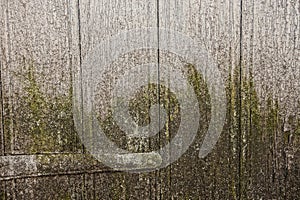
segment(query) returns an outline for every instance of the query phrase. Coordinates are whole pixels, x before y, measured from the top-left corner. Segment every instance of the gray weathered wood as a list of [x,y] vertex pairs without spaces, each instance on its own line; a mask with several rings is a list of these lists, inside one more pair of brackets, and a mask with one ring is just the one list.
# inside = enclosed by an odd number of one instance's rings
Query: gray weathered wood
[[[89,53],[95,49],[102,42],[123,31],[145,27],[155,27],[157,23],[156,11],[157,13],[156,1],[149,1],[143,2],[134,0],[128,1],[94,1],[79,1],[79,7],[80,15],[78,16],[80,29],[80,41],[81,49],[80,54],[81,63],[85,62]],[[98,89],[95,91],[97,99],[90,99],[84,95],[84,103],[94,105],[97,111],[97,116],[102,122],[107,131],[106,133],[117,142],[117,144],[126,149],[135,151],[137,150],[124,135],[120,135],[120,131],[110,124],[111,114],[109,110],[111,102],[113,87],[119,77],[127,70],[138,64],[143,64],[143,62],[151,60],[156,63],[157,58],[156,51],[138,51],[130,53],[119,58],[109,65],[108,71],[103,70],[105,66],[93,66],[94,69],[99,68],[103,68],[102,73],[98,76],[103,76],[105,81],[101,82],[92,80],[91,84]],[[86,181],[92,181],[96,183],[94,190],[96,190],[95,194],[95,198],[103,197],[104,198],[123,198],[128,197],[149,199],[154,197],[146,188],[151,191],[155,181],[155,174],[143,175],[122,173],[119,175],[102,175],[88,176]],[[79,76],[83,74],[91,74],[85,66],[80,67]],[[106,53],[110,53],[108,49],[99,49],[98,53],[100,57]],[[141,144],[145,148],[149,148],[148,142]],[[137,193],[136,188],[136,184],[140,185],[141,189]],[[82,128],[86,130],[87,124],[83,124]],[[82,87],[83,94],[88,88]],[[93,77],[89,76],[88,81]],[[86,138],[86,133],[82,133],[84,134]],[[111,192],[106,192],[108,190]]]
[[275,198],[284,199],[292,199],[299,198],[299,175],[297,167],[299,163],[299,118],[300,114],[299,105],[300,100],[299,96],[300,76],[299,60],[300,56],[299,45],[299,1],[244,1],[243,6],[243,15],[242,26],[243,30],[242,47],[242,66],[243,76],[246,80],[242,83],[243,98],[245,99],[243,107],[242,125],[243,129],[242,133],[244,140],[241,144],[243,148],[243,163],[242,192],[241,197],[251,199],[256,198],[271,199]]
[[6,140],[5,153],[56,152],[66,151],[71,153],[75,147],[76,139],[73,126],[71,108],[72,71],[71,54],[71,28],[69,10],[69,6],[67,2],[56,2],[52,1],[48,2],[38,1],[6,1],[5,6],[5,36],[3,42],[4,57],[2,70],[4,117],[4,132]]
[[[171,198],[188,198],[192,199],[196,198],[205,199],[227,199],[236,198],[236,190],[235,185],[238,181],[238,174],[236,154],[233,149],[236,142],[234,138],[238,133],[234,124],[238,116],[232,116],[236,109],[233,101],[228,100],[228,119],[221,137],[212,152],[204,159],[198,159],[198,151],[202,143],[207,130],[210,117],[210,107],[205,100],[205,82],[202,81],[197,89],[201,96],[198,98],[200,106],[200,127],[198,131],[198,136],[194,143],[183,157],[166,169],[161,170],[161,174],[160,183],[162,187],[161,195],[162,199]],[[189,0],[191,1],[160,1],[160,26],[166,28],[183,32],[205,46],[205,48],[214,59],[218,66],[218,68],[221,72],[226,85],[229,98],[236,98],[229,95],[234,92],[232,86],[234,73],[239,67],[240,58],[239,55],[240,31],[240,2],[236,1],[226,1],[218,2]],[[177,62],[165,56],[161,53],[161,60],[167,60],[167,62]],[[180,63],[182,69],[185,65],[184,63]]]
[[[0,198],[9,199],[213,199],[298,199],[300,187],[299,171],[300,157],[300,121],[299,15],[299,1],[262,1],[243,0],[239,1],[177,0],[168,1],[108,0],[43,1],[39,0],[0,0],[0,65],[1,71],[0,136]],[[93,106],[100,124],[106,135],[118,146],[134,153],[156,150],[166,145],[177,134],[181,118],[176,96],[165,88],[152,84],[139,89],[130,102],[131,116],[140,124],[154,123],[157,129],[162,128],[158,134],[148,139],[138,139],[127,136],[113,117],[111,106],[115,84],[129,69],[138,69],[136,73],[144,71],[137,66],[153,62],[157,70],[151,70],[151,66],[147,66],[146,77],[150,84],[151,73],[157,73],[157,83],[161,83],[163,65],[168,65],[168,76],[171,80],[174,68],[183,71],[195,91],[199,104],[200,117],[198,134],[194,142],[183,156],[168,167],[152,172],[133,174],[112,169],[94,158],[89,151],[99,147],[93,140],[94,133],[88,130],[96,127],[95,122],[78,120],[75,116],[86,116],[86,105]],[[211,119],[211,101],[203,75],[195,73],[192,63],[188,63],[182,56],[162,50],[136,49],[118,57],[106,67],[96,63],[93,69],[101,69],[93,80],[93,73],[87,64],[90,53],[102,42],[120,33],[125,33],[125,43],[131,41],[128,31],[148,27],[157,28],[157,35],[153,35],[151,47],[169,40],[169,46],[176,46],[180,41],[168,38],[158,28],[178,31],[202,44],[216,62],[225,84],[227,97],[227,116],[223,131],[216,145],[206,158],[197,158]],[[166,118],[149,119],[149,107],[158,102],[164,104],[167,111]],[[107,55],[106,60],[114,55],[110,43],[97,51],[97,56]],[[136,75],[126,79],[122,87],[143,83]],[[86,96],[90,88],[94,88],[95,99]],[[119,50],[130,47],[119,41]],[[124,93],[129,92],[129,87],[117,92]],[[151,46],[147,40],[143,45]],[[121,154],[122,159],[129,155]],[[83,145],[90,144],[92,148]]]

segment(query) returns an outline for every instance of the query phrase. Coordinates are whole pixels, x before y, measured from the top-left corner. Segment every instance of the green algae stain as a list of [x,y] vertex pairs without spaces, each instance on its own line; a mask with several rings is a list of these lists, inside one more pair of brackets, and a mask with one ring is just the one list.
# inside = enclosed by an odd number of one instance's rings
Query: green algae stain
[[20,129],[21,133],[27,135],[30,141],[26,141],[26,149],[31,153],[63,152],[71,152],[80,147],[73,121],[72,106],[72,91],[70,88],[69,95],[62,96],[64,95],[52,97],[42,92],[36,76],[34,64],[30,64],[26,69],[24,73],[20,75],[25,84],[24,91],[25,94],[20,98],[20,105],[17,111],[20,115],[21,124]]
[[35,77],[33,65],[30,65],[27,73],[25,74],[28,82],[28,85],[24,88],[28,95],[24,102],[30,113],[26,113],[31,117],[28,120],[29,125],[30,123],[29,132],[31,134],[33,142],[30,148],[30,152],[35,153],[40,151],[55,150],[55,141],[53,137],[48,133],[46,116],[47,114],[45,109],[47,105],[45,98],[41,92]]
[[[132,118],[139,126],[145,126],[149,124],[151,120],[149,111],[151,106],[159,103],[167,113],[166,124],[161,124],[162,128],[161,131],[156,135],[149,138],[136,138],[132,141],[126,137],[125,133],[119,128],[113,118],[112,110],[111,109],[104,120],[99,120],[100,125],[107,136],[120,147],[133,152],[140,152],[157,150],[168,143],[176,134],[180,125],[181,116],[180,115],[180,105],[175,93],[173,93],[167,86],[150,83],[148,85],[141,87],[129,101],[129,111]],[[192,87],[199,102],[199,109],[201,113],[205,113],[201,117],[199,123],[202,136],[207,129],[210,116],[210,101],[207,87],[203,78],[192,64],[188,64],[183,68],[183,73]],[[146,147],[150,142],[151,148]]]
[[[254,184],[257,182],[247,179],[250,169],[252,174],[258,173],[263,170],[263,165],[262,160],[267,159],[265,155],[269,150],[270,147],[265,138],[272,140],[276,139],[275,135],[283,124],[279,114],[280,108],[278,102],[269,97],[267,103],[267,107],[263,109],[260,104],[253,80],[251,78],[243,76],[239,84],[239,74],[235,73],[230,83],[231,87],[229,96],[231,100],[229,106],[232,108],[229,116],[232,120],[233,131],[232,132],[233,151],[236,157],[236,139],[239,129],[237,124],[240,116],[242,124],[242,129],[240,133],[242,138],[242,158],[237,162],[242,162],[242,171],[245,175],[241,177],[242,187],[245,192],[249,184]],[[63,96],[52,98],[42,93],[36,79],[34,72],[34,66],[30,66],[25,76],[27,83],[25,89],[27,94],[23,99],[22,114],[24,122],[28,124],[24,128],[24,133],[29,133],[32,140],[29,147],[31,152],[63,151],[69,149],[74,146],[74,137],[75,133],[72,116],[72,94],[70,91],[69,96]],[[152,138],[155,148],[159,147],[160,140],[165,139],[171,139],[174,131],[175,135],[180,121],[180,107],[175,95],[165,87],[154,84],[149,84],[140,90],[130,103],[130,113],[140,126],[150,124],[149,109],[151,105],[159,102],[163,104],[169,115],[166,126],[163,130],[160,138]],[[192,86],[199,102],[200,109],[207,114],[205,119],[206,127],[209,120],[209,96],[204,81],[193,65],[186,65],[188,71],[187,75],[188,81]],[[116,136],[122,132],[117,126],[113,119],[111,112],[106,119],[99,122],[105,131],[116,143],[120,142],[120,137]],[[291,131],[298,139],[300,135],[300,120],[295,117],[290,117],[289,122],[293,126]],[[237,197],[236,185],[238,181],[233,177],[230,187],[233,196]],[[121,192],[112,188],[115,198],[121,197]],[[149,149],[139,148],[132,151],[144,151]],[[128,147],[128,141],[125,139],[122,144]],[[241,103],[237,96],[241,91]],[[146,141],[139,141],[138,143],[143,143]],[[299,138],[297,143],[293,145],[299,144]],[[162,135],[166,135],[164,139]]]
[[161,124],[162,130],[154,136],[147,138],[135,138],[132,140],[119,128],[113,117],[112,111],[110,108],[109,112],[104,120],[99,120],[100,125],[107,136],[120,147],[128,150],[132,152],[146,152],[156,150],[160,148],[160,146],[166,143],[160,144],[161,140],[166,142],[170,140],[172,136],[170,134],[169,128],[178,129],[178,124],[173,122],[180,120],[180,110],[178,101],[174,93],[173,93],[166,87],[162,85],[158,86],[157,84],[149,83],[149,84],[140,88],[136,93],[129,101],[129,112],[133,120],[140,126],[145,126],[149,124],[151,120],[149,111],[151,106],[158,103],[162,105],[168,115],[167,114],[166,124]]

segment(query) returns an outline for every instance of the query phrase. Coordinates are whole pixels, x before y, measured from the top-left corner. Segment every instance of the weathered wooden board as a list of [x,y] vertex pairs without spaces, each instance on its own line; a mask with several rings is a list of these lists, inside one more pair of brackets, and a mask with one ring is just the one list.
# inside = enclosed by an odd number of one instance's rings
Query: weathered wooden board
[[6,40],[7,32],[5,21],[6,23],[5,16],[6,12],[5,11],[5,4],[2,0],[0,3],[0,10],[2,11],[0,15],[0,23],[1,27],[0,32],[0,48],[1,46],[0,53],[0,62],[1,78],[0,76],[1,90],[0,88],[1,93],[0,94],[1,94],[0,99],[1,97],[1,104],[0,102],[1,108],[0,114],[1,118],[0,120],[1,122],[1,126],[0,131],[1,129],[0,142],[0,146],[1,144],[0,151],[2,156],[4,153],[4,143],[3,124],[3,110],[2,85],[2,71],[4,64],[6,61],[5,55],[6,55],[5,51],[3,47],[6,43]]
[[[216,63],[224,81],[228,95],[227,112],[228,118],[223,132],[220,139],[212,152],[204,159],[198,158],[199,150],[202,144],[204,137],[207,133],[211,115],[210,111],[211,105],[206,101],[210,98],[207,92],[207,84],[204,80],[205,74],[200,74],[193,76],[191,81],[194,86],[199,104],[200,115],[198,135],[195,141],[188,151],[181,158],[166,169],[160,170],[161,177],[159,183],[163,186],[159,196],[163,199],[175,198],[176,199],[192,199],[196,198],[205,199],[230,199],[235,198],[236,190],[236,186],[238,182],[236,154],[233,149],[236,142],[234,138],[237,134],[237,130],[235,126],[236,116],[232,115],[236,109],[234,103],[229,100],[236,97],[229,95],[234,92],[232,86],[234,73],[239,67],[240,21],[240,2],[236,1],[224,1],[220,2],[204,1],[160,1],[159,9],[160,13],[160,26],[164,28],[180,31],[198,41],[213,58]],[[161,53],[161,60],[166,60],[166,62],[178,62],[171,57],[167,57]],[[179,64],[181,69],[185,67],[185,61]],[[177,131],[173,127],[169,131]],[[174,43],[178,42],[174,39]]]
[[63,152],[73,152],[76,148],[76,139],[72,116],[72,83],[71,42],[70,5],[64,1],[59,2],[53,1],[46,2],[40,1],[3,1],[1,13],[4,19],[4,34],[2,48],[2,82],[3,122],[5,142],[5,153],[23,154],[38,153]]
[[[43,1],[39,0],[0,0],[0,65],[1,69],[0,116],[0,197],[4,199],[213,199],[298,199],[300,195],[300,92],[299,1],[260,1],[243,0],[239,1],[179,0],[166,1],[110,0]],[[198,132],[195,140],[188,149],[177,161],[160,170],[133,174],[109,168],[92,157],[91,153],[99,148],[92,129],[100,127],[110,140],[123,149],[136,153],[143,153],[162,148],[174,139],[182,122],[182,112],[176,95],[167,89],[178,78],[173,75],[181,71],[196,93],[200,115]],[[166,29],[179,32],[195,41],[196,47],[202,47],[214,60],[224,82],[226,93],[226,118],[221,136],[212,151],[204,158],[199,158],[198,154],[212,118],[212,95],[218,97],[219,93],[209,94],[206,74],[195,72],[195,64],[188,61],[180,54],[164,49],[181,46],[182,40],[166,34]],[[130,92],[133,85],[145,85],[134,95],[130,96],[130,114],[139,126],[154,123],[158,134],[146,139],[139,139],[126,135],[123,127],[113,118],[112,99]],[[159,102],[165,106],[160,107],[159,117],[149,119],[150,106]],[[97,122],[80,120],[76,117],[85,117],[89,108],[96,112]],[[115,94],[114,89],[122,76],[124,80]],[[145,31],[152,34],[146,38]],[[134,70],[133,75],[125,74]],[[162,115],[165,109],[168,116]],[[154,79],[157,84],[150,84]]]
[[241,198],[245,198],[254,199],[258,198],[267,199],[295,199],[299,198],[299,159],[300,155],[299,148],[299,123],[300,115],[299,111],[300,93],[300,69],[299,60],[300,56],[299,39],[299,1],[243,1],[243,12],[241,26],[243,30],[241,47],[242,57],[241,69],[242,73],[242,122],[241,137],[242,167],[241,171],[243,175],[240,180],[241,188],[240,194]]
[[[93,0],[91,1],[80,1],[78,16],[80,44],[80,64],[79,69],[75,75],[82,84],[77,87],[78,97],[83,99],[82,102],[86,105],[93,105],[96,110],[96,114],[102,125],[101,127],[110,138],[120,146],[128,150],[139,151],[140,148],[145,149],[149,148],[149,142],[135,143],[141,147],[136,147],[120,130],[112,119],[111,105],[113,94],[113,89],[116,82],[127,70],[131,69],[136,65],[140,65],[150,61],[157,62],[157,50],[153,51],[142,50],[136,49],[135,51],[122,55],[111,63],[105,63],[109,66],[102,66],[101,63],[97,63],[89,69],[86,63],[91,62],[93,58],[90,54],[94,51],[100,57],[106,54],[108,58],[116,53],[112,50],[111,43],[99,49],[98,46],[113,36],[132,29],[137,29],[145,27],[157,27],[157,6],[156,1],[139,1],[135,0],[125,1],[111,1],[107,0],[101,1]],[[94,186],[90,190],[94,199],[101,198],[106,199],[131,198],[154,199],[153,192],[156,180],[155,173],[146,174],[110,173],[85,177],[87,182],[92,182]],[[83,123],[82,130],[89,130],[89,126],[94,129],[95,124]],[[87,95],[90,87],[95,88],[92,92],[93,98]],[[89,140],[87,134],[83,132],[83,141]],[[127,48],[118,43],[115,44],[120,49]],[[102,73],[95,74],[93,70],[98,71]],[[83,108],[82,116],[87,111]],[[91,149],[86,145],[88,151]],[[88,85],[84,83],[90,81]]]
[[60,176],[44,177],[34,178],[18,179],[14,181],[11,188],[7,188],[8,190],[6,198],[9,199],[80,199],[84,197],[84,192],[80,191],[83,187],[84,184],[82,180],[82,175],[69,175],[67,176]]

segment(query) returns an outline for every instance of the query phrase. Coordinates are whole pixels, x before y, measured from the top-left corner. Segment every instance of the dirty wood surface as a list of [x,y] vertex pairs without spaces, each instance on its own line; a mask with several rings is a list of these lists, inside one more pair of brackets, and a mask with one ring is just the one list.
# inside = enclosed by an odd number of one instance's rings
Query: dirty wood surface
[[[0,65],[1,69],[0,84],[0,121],[0,199],[282,199],[300,199],[300,189],[300,50],[299,1],[275,1],[225,0],[216,2],[207,0],[138,1],[96,0],[56,1],[28,0],[0,0]],[[176,94],[167,89],[175,78],[172,73],[180,70],[195,92],[200,115],[197,136],[186,152],[176,161],[164,168],[152,172],[130,173],[111,168],[94,158],[85,144],[94,133],[86,136],[86,131],[96,125],[78,120],[73,116],[85,116],[85,105],[93,107],[98,121],[108,138],[121,148],[134,153],[143,153],[160,149],[176,136],[183,119]],[[209,94],[206,74],[195,71],[195,63],[188,62],[183,56],[158,48],[165,43],[167,47],[182,45],[178,38],[169,38],[162,30],[173,30],[191,38],[212,57],[222,77],[226,94],[226,119],[220,137],[211,152],[204,159],[197,156],[209,128],[212,113],[212,95],[218,97],[219,93]],[[131,116],[138,125],[146,125],[156,120],[149,117],[151,104],[160,103],[167,114],[163,120],[156,116],[158,132],[155,136],[141,139],[128,137],[114,120],[111,106],[114,95],[114,85],[128,70],[137,69],[136,73],[145,71],[147,67],[145,78],[148,84],[141,88],[132,97],[129,104]],[[87,66],[88,54],[97,48],[96,54],[111,59],[115,54],[113,45],[120,45],[118,51],[128,47],[126,42],[131,41],[129,30],[136,30],[138,38],[148,26],[158,31],[141,45],[154,46],[159,49],[137,48],[118,57],[106,66],[94,66],[102,72],[94,75]],[[141,85],[145,80],[132,76],[125,80],[119,93],[127,93],[131,84]],[[107,47],[97,49],[98,45],[123,32],[126,38],[109,42]],[[157,79],[153,84],[151,67],[156,67]],[[166,83],[162,75],[167,77]]]

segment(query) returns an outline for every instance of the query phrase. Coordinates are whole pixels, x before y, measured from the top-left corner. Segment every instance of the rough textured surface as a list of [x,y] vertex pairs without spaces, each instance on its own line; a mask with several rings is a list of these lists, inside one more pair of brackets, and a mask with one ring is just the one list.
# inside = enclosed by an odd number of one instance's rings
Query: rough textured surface
[[[3,26],[5,31],[4,35],[2,67],[2,87],[3,99],[2,97],[4,115],[2,120],[4,128],[5,148],[5,153],[23,154],[29,153],[33,151],[41,153],[46,152],[62,152],[69,151],[76,142],[74,134],[70,136],[70,132],[75,132],[72,128],[72,123],[71,102],[67,105],[72,90],[71,79],[72,70],[70,50],[71,39],[70,32],[71,28],[70,23],[69,6],[67,2],[20,1],[1,1],[3,5],[1,13],[5,13]],[[67,149],[56,148],[67,139],[71,144],[67,144]],[[51,121],[51,114],[54,119]]]
[[[254,1],[246,0],[237,1],[225,0],[221,1],[197,0],[148,1],[130,0],[126,1],[112,0],[45,1],[41,0],[0,0],[0,90],[0,199],[300,199],[300,69],[299,65],[300,51],[299,1],[295,0]],[[221,137],[212,152],[204,159],[198,159],[198,153],[211,118],[211,103],[204,75],[197,73],[193,65],[174,53],[163,51],[139,49],[117,58],[103,74],[104,78],[102,82],[91,82],[95,87],[95,98],[84,100],[95,106],[98,120],[106,135],[120,147],[129,151],[142,153],[156,150],[165,145],[172,139],[178,130],[181,115],[177,98],[167,87],[150,84],[140,89],[130,102],[130,113],[139,125],[146,125],[150,122],[149,113],[150,105],[160,102],[167,111],[166,124],[160,124],[161,130],[158,135],[145,139],[128,138],[113,119],[110,105],[113,94],[113,86],[122,74],[138,65],[147,63],[168,64],[170,72],[173,68],[181,70],[195,91],[199,105],[200,116],[198,134],[194,142],[183,156],[171,165],[163,169],[152,172],[135,174],[113,170],[93,158],[83,146],[78,136],[87,125],[76,131],[73,119],[74,111],[83,114],[81,105],[77,110],[72,110],[72,104],[82,97],[78,92],[88,90],[79,84],[74,84],[74,80],[80,80],[87,71],[82,64],[88,53],[100,42],[122,31],[144,27],[156,27],[170,29],[182,32],[202,44],[215,60],[226,84],[227,102],[227,117]],[[158,41],[166,40],[157,32]],[[98,55],[105,54],[102,49]]]

